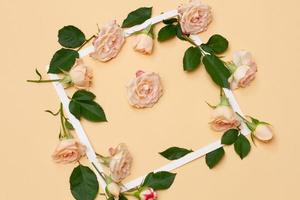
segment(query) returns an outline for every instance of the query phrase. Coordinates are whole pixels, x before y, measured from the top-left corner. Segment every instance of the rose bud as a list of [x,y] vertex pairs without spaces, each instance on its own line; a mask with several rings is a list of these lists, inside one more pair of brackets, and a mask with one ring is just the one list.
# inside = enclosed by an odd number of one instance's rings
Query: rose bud
[[120,194],[121,189],[119,185],[117,183],[113,182],[112,182],[108,184],[107,183],[106,192],[108,193],[114,197],[114,199],[118,199]]
[[152,53],[153,45],[153,39],[150,35],[144,34],[138,34],[135,39],[133,45],[134,50],[141,53],[146,54],[150,54]]
[[219,132],[228,130],[233,128],[237,128],[240,124],[240,122],[232,109],[227,99],[224,95],[223,96],[222,94],[220,103],[216,106],[211,106],[215,109],[212,112],[212,120],[210,123],[212,129]]
[[179,16],[179,20],[183,34],[197,34],[201,32],[206,31],[208,27],[212,20],[212,16],[211,7],[203,3],[199,0],[192,0],[187,4],[179,6],[178,10]]
[[93,73],[92,75],[92,70],[85,65],[84,64],[82,59],[76,59],[76,63],[75,64],[72,68],[69,73],[70,79],[71,77],[71,81],[77,89],[85,89],[90,87],[92,81]]
[[251,53],[247,51],[238,51],[233,53],[233,61],[226,64],[226,65],[229,69],[231,71],[232,75],[229,79],[230,84],[231,82],[231,87],[232,89],[243,88],[247,87],[254,79],[257,71],[257,66],[252,57]]
[[139,196],[140,200],[153,200],[157,198],[157,195],[155,191],[151,188],[145,188],[141,190],[139,194]]

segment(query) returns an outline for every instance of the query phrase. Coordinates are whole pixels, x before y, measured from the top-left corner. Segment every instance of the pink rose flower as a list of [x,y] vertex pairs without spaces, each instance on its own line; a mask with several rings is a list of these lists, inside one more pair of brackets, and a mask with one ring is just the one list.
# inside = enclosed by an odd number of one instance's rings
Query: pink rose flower
[[233,53],[233,65],[234,63],[236,69],[234,71],[232,75],[229,79],[231,83],[231,87],[232,89],[243,88],[247,87],[255,78],[255,77],[257,70],[257,66],[252,57],[251,53],[247,51],[238,51]]
[[219,105],[213,110],[212,115],[213,120],[210,123],[212,129],[219,132],[225,131],[233,128],[237,128],[240,124],[240,122],[237,117],[233,111],[230,106],[224,105]]
[[155,200],[157,197],[157,195],[155,191],[151,188],[146,188],[142,190],[139,195],[140,200]]
[[76,88],[81,89],[89,88],[91,84],[93,75],[92,70],[89,68],[84,64],[82,59],[76,59],[76,62],[73,68],[72,68],[69,73],[72,82]]
[[117,56],[123,45],[125,41],[125,39],[123,31],[121,27],[117,24],[115,20],[108,23],[104,26],[101,29],[98,35],[93,42],[93,47],[94,45],[95,50],[94,52],[90,54],[90,56],[103,62],[109,61],[111,59]]
[[67,139],[60,141],[60,142],[56,148],[52,156],[53,160],[57,163],[65,164],[72,163],[78,161],[81,157],[85,155],[86,148],[80,143],[74,139]]
[[148,72],[138,71],[135,78],[131,80],[131,81],[127,87],[127,91],[129,103],[133,106],[137,108],[139,108],[152,107],[158,100],[162,95],[163,94],[163,90],[160,77],[157,73],[152,72]]
[[109,149],[110,155],[110,160],[109,165],[110,173],[112,180],[118,183],[120,182],[128,176],[130,175],[130,172],[132,164],[132,157],[126,145],[122,143],[115,148],[111,148]]
[[152,53],[153,45],[153,39],[150,35],[144,34],[138,34],[135,39],[133,45],[134,50],[135,50],[141,53],[146,54],[150,54]]
[[268,141],[272,140],[273,136],[273,132],[271,128],[266,124],[258,124],[253,133],[254,137],[263,142],[270,142]]
[[180,19],[180,23],[181,27],[183,33],[188,34],[197,34],[201,32],[206,31],[209,24],[211,23],[212,19],[211,7],[205,4],[198,0],[192,0],[187,4],[179,6],[178,11]]

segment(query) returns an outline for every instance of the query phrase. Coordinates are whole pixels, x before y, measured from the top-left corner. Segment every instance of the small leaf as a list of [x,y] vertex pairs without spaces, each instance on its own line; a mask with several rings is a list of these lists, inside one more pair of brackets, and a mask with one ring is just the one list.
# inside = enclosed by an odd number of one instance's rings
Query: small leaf
[[234,143],[237,140],[239,132],[237,129],[231,129],[227,131],[223,134],[223,135],[221,139],[221,143],[226,145],[230,145]]
[[169,148],[168,149],[164,151],[159,153],[161,155],[169,160],[175,160],[180,158],[194,151],[186,149],[182,148],[176,147],[171,147]]
[[249,154],[251,147],[249,140],[242,134],[241,133],[236,141],[235,140],[234,147],[235,151],[240,157],[242,159],[244,158]]
[[207,166],[211,169],[217,164],[218,164],[221,159],[222,159],[225,154],[224,148],[222,147],[219,148],[205,155],[207,156],[205,158]]
[[228,43],[227,39],[220,35],[216,34],[212,36],[211,36],[209,40],[205,45],[212,49],[216,54],[220,54],[226,51],[228,47]]
[[186,38],[184,36],[190,37],[188,36],[190,35],[187,35],[183,34],[180,24],[177,24],[176,29],[177,32],[176,33],[177,38],[179,38],[181,40],[186,41]]
[[128,200],[128,199],[124,194],[120,194],[119,199],[120,200]]
[[231,74],[229,70],[225,67],[224,63],[217,57],[215,55],[211,54],[212,55],[205,55],[203,59],[203,63],[205,66],[206,70],[209,74],[214,82],[218,85],[223,88],[229,88],[228,78],[229,78]]
[[59,30],[58,35],[58,41],[63,47],[70,48],[76,48],[81,46],[86,40],[84,33],[81,30],[74,26],[70,25],[68,26],[64,26],[63,28]]
[[75,63],[77,57],[78,59],[79,57],[79,56],[78,52],[70,49],[66,49],[62,48],[55,53],[51,60],[48,72],[49,73],[57,74],[63,72],[60,70],[69,71]]
[[176,174],[165,171],[159,171],[161,172],[152,173],[154,172],[149,173],[146,177],[142,185],[143,186],[145,186],[153,188],[155,190],[161,190],[168,189],[173,183],[175,179],[176,175]]
[[74,128],[72,124],[67,120],[65,120],[65,126],[70,130],[74,130]]
[[177,18],[171,18],[169,19],[163,20],[163,23],[167,25],[172,24],[178,21]]
[[70,187],[73,197],[77,200],[94,200],[98,194],[99,186],[96,175],[95,174],[90,168],[82,165],[80,165],[75,168],[74,169],[70,177]]
[[159,33],[158,34],[158,41],[162,42],[170,39],[175,37],[176,35],[176,26],[171,24],[169,25],[167,25],[160,29]]
[[184,55],[183,62],[183,66],[185,71],[192,71],[196,69],[200,65],[201,61],[201,52],[199,48],[197,47],[191,47],[187,49]]
[[141,7],[129,13],[127,17],[123,22],[122,24],[122,28],[128,28],[142,23],[148,19],[151,18],[152,12],[152,7]]
[[83,90],[79,90],[74,93],[72,97],[72,99],[76,99],[78,101],[89,101],[94,100],[96,96],[93,93],[86,90],[81,89]]

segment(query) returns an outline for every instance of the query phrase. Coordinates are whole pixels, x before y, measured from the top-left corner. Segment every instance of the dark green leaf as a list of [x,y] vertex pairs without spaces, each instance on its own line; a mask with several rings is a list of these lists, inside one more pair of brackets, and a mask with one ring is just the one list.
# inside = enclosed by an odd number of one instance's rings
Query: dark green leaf
[[180,24],[177,24],[176,29],[177,32],[176,33],[177,38],[179,38],[181,40],[186,41],[186,38],[184,36],[190,37],[188,36],[190,35],[187,35],[183,34]]
[[96,122],[106,122],[107,120],[104,111],[101,106],[97,103],[93,101],[79,101],[78,103],[80,106],[80,112],[81,116],[88,120]]
[[76,99],[78,101],[89,101],[94,100],[96,96],[93,93],[86,90],[81,89],[83,90],[79,90],[74,93],[72,97],[72,99]]
[[176,26],[171,24],[169,25],[164,26],[166,27],[161,28],[158,34],[158,41],[162,42],[172,38],[176,36]]
[[224,63],[217,57],[215,55],[211,54],[212,55],[205,55],[203,59],[203,63],[205,66],[206,70],[209,74],[214,82],[218,85],[224,88],[229,88],[228,78],[229,78],[231,74],[229,70],[225,67]]
[[70,130],[74,130],[74,128],[72,124],[67,120],[65,122],[65,126]]
[[59,30],[58,35],[58,41],[63,47],[70,48],[75,48],[79,47],[86,41],[84,33],[81,30],[74,26],[70,25],[68,26],[64,26],[63,28]]
[[119,199],[120,200],[128,200],[128,199],[124,194],[120,194]]
[[172,18],[164,20],[163,19],[163,23],[167,25],[170,24],[172,24],[178,21],[177,18]]
[[199,48],[197,47],[189,47],[185,52],[183,60],[183,66],[185,71],[192,71],[196,69],[200,65],[201,61],[201,52]]
[[171,147],[166,150],[162,152],[160,152],[160,156],[161,155],[169,160],[175,160],[180,158],[194,151],[186,149],[182,148],[176,147]]
[[237,129],[231,129],[227,131],[223,134],[221,141],[222,144],[230,145],[234,143],[237,140],[239,132]]
[[80,165],[75,168],[74,169],[70,177],[70,187],[73,197],[77,200],[94,200],[98,194],[99,186],[96,175],[94,173],[91,169],[85,166],[81,165]]
[[207,166],[211,169],[217,164],[218,164],[221,159],[222,159],[225,154],[224,148],[222,147],[219,148],[205,155],[207,156],[205,158]]
[[216,35],[211,36],[209,40],[206,45],[210,48],[217,54],[218,54],[222,53],[226,51],[228,47],[228,43],[227,39],[220,35],[216,34]]
[[79,57],[79,55],[77,51],[69,49],[66,49],[62,48],[55,53],[51,60],[49,68],[48,73],[53,73],[55,74],[63,72],[60,70],[69,71],[75,63],[77,57],[78,59]]
[[160,171],[162,172],[158,172],[154,173],[152,172],[147,175],[142,185],[143,186],[145,186],[153,188],[155,190],[161,190],[168,189],[173,183],[176,176],[176,174],[165,171]]
[[200,45],[203,50],[208,53],[213,54],[214,54],[214,52],[211,48],[204,44],[202,44]]
[[128,28],[142,23],[148,19],[151,18],[152,12],[152,7],[141,7],[129,13],[127,17],[123,22],[122,24],[122,28]]
[[80,105],[76,102],[74,101],[70,101],[69,105],[69,109],[72,114],[78,119],[80,119],[81,115],[81,109]]
[[249,140],[242,134],[241,133],[236,141],[235,140],[234,147],[235,151],[240,157],[242,159],[244,158],[249,154],[251,147]]

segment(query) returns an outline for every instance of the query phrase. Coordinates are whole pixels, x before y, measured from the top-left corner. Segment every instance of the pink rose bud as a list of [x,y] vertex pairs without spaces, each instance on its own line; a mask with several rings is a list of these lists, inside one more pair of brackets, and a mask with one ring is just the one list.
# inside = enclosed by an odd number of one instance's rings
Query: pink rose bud
[[92,70],[85,65],[84,64],[82,59],[77,59],[75,64],[71,70],[70,69],[69,75],[71,79],[71,81],[74,85],[76,88],[83,89],[89,88],[91,84],[93,75]]
[[273,137],[273,133],[271,128],[266,124],[258,124],[253,133],[254,137],[261,141],[266,142],[270,141]]
[[155,200],[157,197],[157,195],[155,191],[151,188],[146,188],[142,190],[139,195],[140,200]]
[[133,45],[134,50],[135,50],[141,53],[146,54],[150,54],[152,53],[153,45],[153,39],[150,35],[146,34],[138,34],[135,39]]
[[119,185],[114,182],[112,182],[108,184],[106,188],[108,192],[109,193],[115,198],[113,199],[118,199],[120,194],[121,189]]

